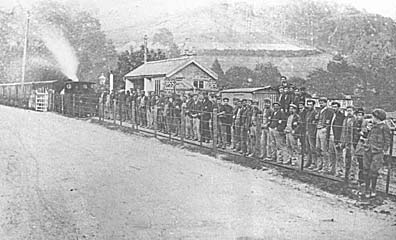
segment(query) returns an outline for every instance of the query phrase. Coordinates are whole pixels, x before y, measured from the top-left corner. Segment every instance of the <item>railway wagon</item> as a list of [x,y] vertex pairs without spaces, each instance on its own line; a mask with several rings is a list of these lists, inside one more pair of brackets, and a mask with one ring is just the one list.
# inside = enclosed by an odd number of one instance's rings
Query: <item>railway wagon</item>
[[55,80],[49,81],[32,82],[20,83],[8,83],[0,84],[0,103],[2,104],[21,107],[28,108],[29,101],[36,92],[41,93],[45,93],[52,89],[53,90],[60,89],[63,84],[63,81]]
[[53,110],[60,112],[64,112],[71,115],[85,116],[89,116],[95,113],[97,100],[98,98],[93,87],[95,83],[84,81],[74,81],[70,80],[58,80],[21,83],[10,83],[0,84],[0,102],[1,104],[27,108],[34,108],[36,100],[37,93],[48,93],[48,107],[52,106]]

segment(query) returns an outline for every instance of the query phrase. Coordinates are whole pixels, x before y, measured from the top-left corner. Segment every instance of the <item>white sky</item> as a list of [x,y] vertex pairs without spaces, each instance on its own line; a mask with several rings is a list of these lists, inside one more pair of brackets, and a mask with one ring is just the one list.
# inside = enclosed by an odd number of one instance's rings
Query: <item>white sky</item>
[[[261,5],[271,3],[273,4],[285,2],[294,0],[56,0],[58,1],[78,3],[85,8],[91,9],[95,9],[94,12],[101,14],[114,13],[115,18],[119,14],[134,14],[130,17],[139,18],[144,18],[144,16],[149,16],[161,14],[171,14],[177,12],[204,6],[214,3],[226,2],[230,3],[237,2],[247,2],[256,5]],[[396,19],[396,0],[326,0],[341,3],[347,3],[359,9],[366,9],[366,11],[373,13],[378,13],[382,15]],[[19,3],[21,3],[24,7],[40,0],[0,0],[0,8],[9,8]]]

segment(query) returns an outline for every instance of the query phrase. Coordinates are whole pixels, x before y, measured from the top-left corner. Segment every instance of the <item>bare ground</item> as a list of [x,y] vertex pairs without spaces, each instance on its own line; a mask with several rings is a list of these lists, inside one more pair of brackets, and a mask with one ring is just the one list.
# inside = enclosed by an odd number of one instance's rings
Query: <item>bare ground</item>
[[284,177],[285,173],[272,169],[261,170],[248,168],[175,146],[162,143],[158,140],[138,135],[127,134],[83,121],[67,118],[50,113],[41,113],[0,106],[0,214],[0,239],[292,239],[394,239],[396,228],[395,203],[386,199],[372,209],[362,209],[356,200],[324,191],[311,184]]

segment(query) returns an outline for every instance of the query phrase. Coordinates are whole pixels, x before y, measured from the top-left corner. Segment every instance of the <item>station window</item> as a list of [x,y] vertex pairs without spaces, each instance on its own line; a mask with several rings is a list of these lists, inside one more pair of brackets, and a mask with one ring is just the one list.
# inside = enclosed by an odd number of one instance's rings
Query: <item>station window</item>
[[155,94],[159,94],[161,89],[160,90],[161,86],[161,80],[156,80],[154,81],[155,83],[155,87],[154,91],[155,89]]
[[204,81],[194,81],[194,83],[193,84],[195,88],[202,89],[204,88]]

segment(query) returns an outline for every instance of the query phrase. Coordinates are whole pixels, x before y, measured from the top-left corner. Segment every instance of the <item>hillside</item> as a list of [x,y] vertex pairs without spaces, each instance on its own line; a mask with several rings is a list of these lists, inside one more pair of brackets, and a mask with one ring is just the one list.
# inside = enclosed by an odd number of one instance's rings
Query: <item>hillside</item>
[[112,38],[118,49],[127,49],[130,45],[135,46],[142,42],[143,35],[147,34],[151,40],[155,33],[160,29],[167,29],[173,34],[175,43],[180,46],[187,45],[198,50],[205,49],[219,49],[217,50],[230,49],[254,50],[263,49],[277,49],[292,50],[313,49],[305,44],[280,35],[278,31],[268,24],[267,19],[260,13],[260,9],[255,9],[249,4],[238,3],[236,4],[214,4],[213,6],[201,8],[188,12],[166,17],[120,29],[107,31],[108,36]]
[[289,3],[291,4],[262,7],[253,6],[246,3],[218,4],[172,15],[163,16],[155,19],[119,29],[107,31],[108,36],[112,38],[119,51],[129,49],[131,45],[135,48],[142,44],[144,35],[147,34],[149,39],[149,48],[156,49],[170,49],[173,43],[183,50],[187,49],[196,53],[210,64],[211,60],[218,58],[225,71],[232,65],[238,65],[250,67],[256,63],[270,61],[281,69],[282,73],[305,78],[309,72],[318,68],[325,68],[332,56],[338,53],[344,56],[347,60],[361,65],[365,63],[361,49],[365,49],[366,43],[373,40],[388,42],[387,48],[395,49],[396,24],[392,19],[361,11],[349,6],[323,2],[301,0]]

